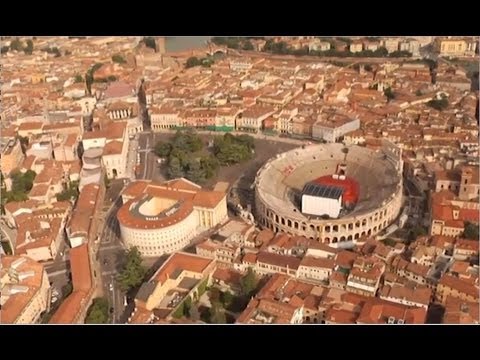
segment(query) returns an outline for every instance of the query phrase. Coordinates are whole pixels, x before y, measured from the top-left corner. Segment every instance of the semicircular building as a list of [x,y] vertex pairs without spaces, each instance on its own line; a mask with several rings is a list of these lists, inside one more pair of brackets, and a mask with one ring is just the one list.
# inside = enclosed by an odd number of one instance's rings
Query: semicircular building
[[137,181],[130,184],[122,193],[123,204],[117,214],[122,239],[127,247],[132,247],[136,246],[143,256],[150,257],[173,253],[186,247],[195,236],[200,233],[214,227],[227,219],[226,195],[224,192],[203,190],[199,185],[182,178],[160,183],[145,181]]

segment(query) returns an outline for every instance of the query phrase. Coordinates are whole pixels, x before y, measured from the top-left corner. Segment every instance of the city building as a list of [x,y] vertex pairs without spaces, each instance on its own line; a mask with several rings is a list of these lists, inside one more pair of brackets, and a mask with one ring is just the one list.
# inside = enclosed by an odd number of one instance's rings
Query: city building
[[236,120],[236,129],[246,131],[259,132],[262,128],[263,121],[273,114],[276,110],[270,106],[254,105],[242,112],[241,118],[240,115]]
[[74,209],[65,229],[71,247],[74,248],[86,244],[91,243],[96,240],[99,220],[98,216],[102,207],[105,194],[105,187],[103,183],[99,184],[90,184],[85,186],[81,190]]
[[70,259],[70,264],[72,276],[72,282],[73,290],[71,294],[66,298],[55,312],[49,322],[49,324],[83,324],[86,317],[88,308],[92,303],[95,292],[96,284],[96,278],[92,266],[92,261],[88,244],[84,244],[71,249],[69,253]]
[[12,137],[0,137],[0,166],[2,173],[6,176],[10,174],[14,170],[19,168],[25,158],[24,153],[23,155],[21,144],[19,140]]
[[192,299],[197,299],[203,294],[213,272],[215,267],[215,261],[194,254],[190,254],[182,252],[178,252],[171,255],[155,274],[151,277],[149,281],[143,284],[139,290],[135,299],[135,310],[129,321],[132,322],[133,317],[137,317],[143,312],[154,311],[160,319],[170,319],[173,312],[189,297]]
[[478,39],[473,38],[469,38],[453,37],[440,37],[435,40],[435,45],[438,52],[440,56],[453,57],[470,57],[475,56],[477,50],[478,44]]
[[226,195],[224,192],[203,190],[200,186],[182,178],[172,180],[162,183],[139,181],[131,183],[122,193],[123,205],[118,211],[117,216],[120,225],[121,235],[124,242],[128,247],[136,246],[143,256],[158,256],[181,250],[200,232],[213,228],[227,219]]
[[445,304],[448,298],[451,297],[456,298],[460,300],[470,302],[474,302],[478,304],[479,298],[479,292],[478,283],[475,285],[463,280],[448,274],[444,274],[438,283],[435,295],[437,301],[442,302],[440,303]]
[[129,145],[129,141],[127,131],[127,124],[123,121],[119,121],[117,122],[112,122],[105,127],[104,129],[85,133],[82,139],[83,148],[85,152],[84,155],[90,156],[90,152],[87,152],[88,150],[95,151],[101,154],[101,162],[106,174],[109,179],[129,177],[129,174],[126,174],[126,162]]
[[480,324],[479,306],[478,302],[463,301],[457,298],[453,297],[447,297],[445,305],[445,311],[442,322],[444,324]]
[[376,298],[371,298],[364,305],[356,321],[357,324],[426,324],[427,309],[420,307],[411,307],[399,304],[389,302]]
[[50,301],[50,285],[47,274],[43,265],[38,263],[27,256],[1,256],[0,280],[1,284],[0,297],[1,297],[0,320],[0,324],[31,324],[38,323],[43,313],[49,309]]
[[328,142],[337,142],[337,140],[341,138],[348,133],[360,129],[360,120],[357,118],[353,118],[353,119],[348,116],[334,113],[335,114],[322,114],[317,121],[313,124],[312,129],[312,137],[315,139],[320,139],[324,140]]

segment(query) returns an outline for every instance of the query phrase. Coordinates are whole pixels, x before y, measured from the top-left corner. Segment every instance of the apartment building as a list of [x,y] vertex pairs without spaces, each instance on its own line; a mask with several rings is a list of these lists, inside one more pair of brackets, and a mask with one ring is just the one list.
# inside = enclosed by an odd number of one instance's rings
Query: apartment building
[[24,161],[25,157],[22,151],[21,144],[19,140],[13,137],[0,137],[0,167],[3,174],[7,176],[15,169],[19,168],[23,161]]
[[1,286],[0,295],[1,300],[0,321],[1,324],[33,324],[39,322],[42,314],[49,309],[50,301],[50,285],[47,274],[43,266],[27,256],[1,256],[0,281]]

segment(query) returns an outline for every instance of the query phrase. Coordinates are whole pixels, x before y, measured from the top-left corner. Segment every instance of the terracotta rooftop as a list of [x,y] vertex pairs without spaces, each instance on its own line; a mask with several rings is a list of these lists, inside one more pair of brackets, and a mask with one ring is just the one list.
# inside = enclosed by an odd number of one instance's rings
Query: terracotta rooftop
[[336,309],[332,307],[326,311],[325,318],[326,321],[338,324],[355,324],[357,317],[358,319],[358,314],[352,311],[340,309]]
[[68,224],[69,233],[72,234],[79,233],[88,234],[91,225],[91,221],[94,216],[95,209],[99,194],[100,185],[94,184],[88,184],[82,188],[82,190],[79,195],[75,208],[72,213],[72,215]]
[[479,309],[479,304],[477,303],[464,301],[460,299],[449,296],[446,300],[444,317],[442,322],[445,324],[479,324],[480,320]]
[[338,252],[335,258],[335,264],[343,268],[350,269],[353,267],[353,264],[355,260],[358,256],[357,254],[350,251],[345,250],[341,250],[343,251]]
[[333,269],[335,265],[335,260],[326,258],[316,258],[309,256],[305,256],[302,260],[299,266],[312,267],[327,269]]
[[451,289],[456,290],[460,293],[467,294],[465,295],[471,296],[475,299],[479,299],[479,289],[475,287],[475,286],[460,279],[451,275],[446,274],[443,275],[438,284]]
[[295,270],[300,266],[301,259],[295,257],[266,252],[261,251],[257,255],[257,263],[261,263],[268,264],[281,267],[283,268],[287,268]]
[[432,294],[432,290],[427,287],[420,287],[413,288],[397,285],[389,286],[387,285],[382,288],[380,295],[383,299],[385,297],[390,298],[409,301],[428,306],[430,302]]
[[117,155],[122,153],[123,146],[123,142],[116,140],[108,142],[104,147],[103,151],[103,155],[105,156],[112,155]]
[[364,306],[357,320],[357,323],[370,324],[387,324],[389,319],[390,318],[394,318],[396,323],[399,320],[403,320],[405,324],[424,324],[426,320],[427,310],[422,307],[410,307],[385,301],[377,298],[370,298]]
[[202,274],[213,261],[212,259],[208,259],[200,256],[181,252],[177,252],[170,256],[167,260],[153,277],[157,281],[162,284],[169,278],[174,277],[174,273],[179,270],[184,271],[196,272],[194,273]]
[[235,286],[240,284],[240,281],[242,277],[242,274],[232,269],[221,268],[217,268],[214,272],[212,276],[213,279],[219,280],[231,285]]
[[[150,229],[159,228],[172,225],[184,220],[187,216],[191,214],[195,207],[208,208],[213,208],[219,204],[221,200],[225,198],[226,194],[222,192],[214,191],[205,191],[188,181],[183,179],[177,179],[174,181],[169,181],[165,183],[150,183],[142,181],[132,183],[124,190],[123,195],[133,198],[122,206],[117,213],[117,218],[124,226],[137,228]],[[156,198],[175,200],[176,211],[170,215],[166,213],[158,216],[147,217],[134,210],[138,208],[140,204],[150,200]]]
[[87,292],[91,289],[92,285],[92,277],[90,264],[90,260],[88,248],[88,244],[82,244],[81,246],[75,247],[70,250],[70,265],[72,276],[72,281],[74,290],[83,291]]
[[[11,294],[1,308],[0,317],[0,323],[7,324],[11,324],[15,322],[25,308],[30,302],[34,296],[36,296],[42,285],[44,270],[44,266],[27,257],[13,256],[1,256],[1,266],[0,270],[2,281],[2,297],[5,296],[7,286],[11,285],[26,286],[28,291]],[[15,269],[19,273],[25,273],[32,272],[32,276],[28,276],[18,281],[9,281],[12,280],[8,274],[9,269],[11,269],[13,263],[20,260],[24,262]],[[5,285],[3,279],[7,280]]]
[[60,306],[55,312],[49,322],[49,324],[72,324],[74,323],[79,311],[85,303],[87,296],[86,292],[80,291],[73,291],[62,303]]

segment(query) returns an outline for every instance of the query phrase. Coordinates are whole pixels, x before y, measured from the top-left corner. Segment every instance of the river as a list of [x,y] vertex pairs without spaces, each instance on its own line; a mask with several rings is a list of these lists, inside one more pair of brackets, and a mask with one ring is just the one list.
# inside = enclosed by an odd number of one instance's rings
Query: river
[[204,46],[207,40],[211,38],[210,36],[183,36],[179,37],[166,37],[166,52],[178,52],[185,51],[193,49]]

